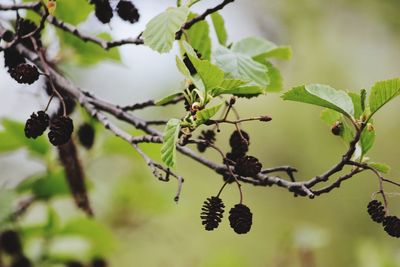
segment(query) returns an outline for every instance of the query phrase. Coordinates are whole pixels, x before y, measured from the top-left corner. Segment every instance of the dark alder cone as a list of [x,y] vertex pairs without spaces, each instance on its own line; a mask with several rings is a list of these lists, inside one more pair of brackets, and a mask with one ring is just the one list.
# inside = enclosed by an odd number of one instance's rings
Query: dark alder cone
[[243,158],[245,156],[245,152],[237,151],[231,151],[233,152],[229,152],[226,154],[226,158],[229,159],[223,162],[226,163],[230,165],[235,165],[239,158]]
[[31,84],[38,80],[39,76],[39,74],[38,69],[34,66],[29,64],[23,63],[9,70],[10,76],[19,83],[24,84]]
[[0,246],[1,250],[2,250],[8,254],[13,255],[17,255],[21,253],[22,251],[22,246],[21,241],[17,232],[12,230],[8,230],[1,233],[0,238]]
[[113,16],[113,11],[110,4],[108,0],[93,0],[92,3],[94,3],[95,7],[95,16],[104,24],[109,23],[111,19]]
[[246,177],[254,177],[260,172],[262,168],[262,164],[259,162],[257,158],[250,156],[245,156],[241,158],[240,158],[236,161],[235,170],[236,173],[241,176]]
[[9,69],[9,71],[14,68],[21,64],[26,63],[25,58],[13,47],[9,48],[4,50],[4,63],[5,67]]
[[215,136],[215,132],[212,130],[210,130],[204,131],[204,129],[199,137],[199,139],[209,142],[207,143],[199,143],[198,142],[197,147],[199,151],[199,152],[203,153],[209,146],[209,144],[214,144],[214,143],[216,140]]
[[207,198],[207,199],[204,203],[201,210],[202,210],[201,215],[202,223],[205,227],[205,230],[209,231],[213,230],[218,227],[218,226],[222,219],[225,206],[220,198],[212,196],[213,197]]
[[49,116],[43,111],[38,111],[36,115],[34,112],[26,122],[24,130],[25,134],[26,137],[36,139],[37,137],[42,135],[49,125]]
[[140,17],[139,11],[138,10],[132,2],[125,0],[121,0],[117,5],[117,12],[120,18],[126,21],[128,21],[132,23],[134,23],[138,21]]
[[244,154],[248,151],[249,141],[249,134],[242,130],[240,132],[237,130],[233,132],[230,138],[230,145],[232,149],[232,152],[235,152],[235,154]]
[[14,33],[12,31],[8,30],[6,30],[6,32],[5,30],[1,36],[0,35],[0,40],[2,39],[7,42],[11,42],[12,41],[14,37]]
[[108,266],[107,262],[103,259],[99,258],[95,259],[94,259],[91,264],[91,267],[106,267]]
[[12,261],[11,267],[31,267],[33,266],[30,260],[24,256],[20,256],[16,258]]
[[382,223],[384,221],[385,215],[385,209],[383,205],[380,201],[376,200],[373,200],[369,202],[368,207],[368,212],[372,220],[378,223]]
[[90,149],[93,145],[94,143],[95,133],[94,129],[92,125],[88,123],[85,123],[81,125],[78,130],[78,135],[79,141],[81,144],[83,146],[88,149]]
[[247,233],[251,229],[252,223],[252,214],[249,208],[246,206],[242,204],[236,204],[230,211],[229,219],[231,228],[238,234],[243,234]]
[[52,120],[50,124],[50,132],[48,133],[49,141],[55,146],[57,146],[62,145],[66,143],[70,140],[72,132],[73,132],[73,122],[69,117],[61,116]]
[[[27,19],[20,19],[17,33],[19,37],[24,36],[29,34],[33,32],[37,29],[37,25],[32,21]],[[26,38],[21,41],[23,45],[27,47],[32,50],[34,50],[34,46],[31,39],[30,38]],[[38,45],[41,46],[40,36],[40,32],[38,32],[33,35],[33,38],[37,39],[36,40]]]
[[331,129],[332,134],[337,136],[341,135],[341,134],[343,130],[343,126],[341,122],[335,122]]
[[399,238],[400,236],[400,219],[395,216],[386,216],[383,222],[384,229],[390,236]]
[[84,264],[81,263],[76,261],[71,261],[66,263],[66,267],[84,267]]

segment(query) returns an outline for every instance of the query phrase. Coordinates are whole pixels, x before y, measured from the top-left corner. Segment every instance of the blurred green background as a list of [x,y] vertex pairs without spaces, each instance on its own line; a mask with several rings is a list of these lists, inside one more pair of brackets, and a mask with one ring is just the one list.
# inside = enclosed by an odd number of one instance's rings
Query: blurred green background
[[[252,210],[254,217],[252,232],[240,237],[230,230],[226,217],[219,229],[212,232],[205,232],[200,221],[200,207],[206,198],[217,193],[222,183],[222,177],[180,155],[177,170],[186,179],[179,205],[173,201],[176,188],[176,180],[165,183],[156,180],[142,160],[131,148],[105,131],[98,137],[95,149],[90,152],[80,152],[92,184],[91,197],[97,220],[110,229],[103,240],[105,253],[110,260],[111,266],[181,267],[186,266],[198,267],[325,266],[393,267],[400,266],[400,250],[397,240],[388,236],[380,226],[370,220],[366,208],[372,193],[378,190],[378,180],[369,173],[361,174],[343,184],[341,188],[312,200],[296,197],[279,187],[257,188],[248,185],[243,186],[245,202]],[[400,10],[400,0],[341,0],[333,1],[311,0],[239,0],[222,11],[232,41],[251,35],[258,35],[280,44],[290,44],[293,50],[293,60],[279,63],[285,82],[285,89],[298,84],[317,83],[328,84],[338,89],[355,91],[369,87],[376,81],[400,76],[400,38],[398,14]],[[270,115],[274,120],[268,124],[249,123],[242,126],[251,136],[250,154],[258,157],[265,167],[290,165],[298,169],[297,179],[304,180],[321,173],[339,160],[346,147],[319,118],[320,108],[282,101],[278,94],[270,94],[253,100],[239,99],[237,106],[241,116]],[[160,56],[146,48],[122,47],[123,65],[104,63],[95,68],[86,69],[66,68],[76,82],[110,100],[123,104],[166,95],[179,82],[180,77],[174,68],[173,54]],[[369,156],[375,161],[387,163],[393,168],[388,176],[396,181],[400,174],[399,164],[400,146],[398,141],[400,122],[398,118],[400,101],[396,100],[385,108],[376,119],[377,141]],[[28,160],[24,154],[13,157],[1,157],[2,179],[13,179],[15,167]],[[52,201],[52,205],[62,218],[83,217],[74,207],[71,199],[60,198]],[[139,114],[149,118],[166,119],[180,115],[184,107],[179,106],[167,110],[154,109]],[[174,1],[158,1],[161,7],[138,0],[137,6],[142,7],[145,19]],[[39,203],[21,223],[37,224],[46,217]],[[238,202],[237,188],[233,184],[221,195],[228,209]],[[228,138],[234,127],[225,126],[217,138],[218,145],[228,150]],[[14,106],[2,111],[2,116],[27,117],[29,112],[24,113]],[[400,214],[399,197],[390,197],[391,212]],[[158,159],[159,145],[145,145],[145,150]],[[130,34],[127,29],[114,27],[117,37]],[[144,51],[150,57],[146,63],[134,57]],[[72,245],[65,250],[78,254],[82,249],[77,245]],[[0,84],[2,94],[7,95],[15,89]],[[218,155],[209,150],[206,156],[219,161]],[[35,253],[35,243],[28,246],[28,253]],[[386,185],[386,191],[395,192],[399,189]],[[211,6],[214,1],[205,1],[203,7]],[[116,73],[116,78],[110,78],[110,73]]]

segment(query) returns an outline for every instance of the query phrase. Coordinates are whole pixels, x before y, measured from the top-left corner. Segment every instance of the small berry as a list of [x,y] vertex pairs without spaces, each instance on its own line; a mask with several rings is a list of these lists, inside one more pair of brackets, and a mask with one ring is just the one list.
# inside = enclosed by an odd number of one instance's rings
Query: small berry
[[26,122],[24,130],[25,134],[26,137],[36,139],[37,137],[42,135],[49,125],[49,116],[43,111],[38,111],[36,115],[34,112]]
[[231,228],[238,234],[243,234],[247,233],[251,229],[252,223],[252,214],[249,208],[246,206],[242,204],[236,204],[230,211],[229,219]]
[[134,23],[138,21],[140,17],[138,10],[132,2],[124,0],[120,0],[116,8],[117,8],[117,12],[120,18],[126,21],[128,21],[132,23]]
[[214,143],[216,140],[215,136],[215,132],[213,130],[209,130],[205,131],[204,130],[200,133],[202,134],[198,138],[207,142],[197,144],[197,149],[198,147],[199,152],[203,153],[209,146],[209,144],[214,144]]
[[250,156],[245,156],[241,158],[240,158],[236,161],[235,170],[236,173],[241,176],[246,177],[255,177],[260,172],[262,168],[262,164],[259,162],[257,158]]
[[335,122],[331,129],[332,134],[337,136],[341,135],[343,130],[343,126],[341,122],[337,121],[338,122]]
[[385,215],[385,209],[381,202],[376,200],[373,200],[369,202],[368,207],[368,212],[372,220],[378,223],[382,223],[384,221]]
[[24,256],[20,256],[16,258],[12,261],[11,267],[32,267],[32,264],[30,260]]
[[98,258],[94,259],[91,263],[91,267],[107,267],[108,265],[106,261],[104,259],[100,258]]
[[50,124],[50,132],[48,133],[49,141],[55,146],[57,146],[62,145],[66,143],[70,140],[72,132],[73,132],[73,122],[69,117],[61,116],[52,120]]
[[12,230],[8,230],[1,233],[0,238],[0,248],[5,252],[8,254],[13,255],[17,255],[21,253],[22,251],[22,246],[20,238],[17,232]]
[[249,134],[242,130],[240,132],[237,130],[232,133],[232,134],[229,142],[232,149],[232,152],[234,152],[237,154],[244,154],[248,151],[249,141]]
[[93,127],[92,125],[88,123],[85,123],[81,125],[78,130],[78,135],[80,143],[86,148],[89,149],[93,146],[95,136],[95,132]]
[[110,22],[112,17],[113,17],[113,11],[110,4],[108,0],[93,0],[92,2],[95,6],[95,16],[104,24],[105,24]]
[[39,76],[39,73],[37,67],[29,64],[23,63],[24,64],[19,64],[18,66],[13,68],[9,70],[10,76],[19,83],[30,84],[31,84],[38,80]]
[[205,225],[205,230],[209,231],[213,230],[217,228],[223,217],[224,207],[225,207],[222,201],[219,197],[217,197],[211,196],[213,197],[207,198],[207,199],[204,203],[201,210],[202,210],[201,214],[202,224]]

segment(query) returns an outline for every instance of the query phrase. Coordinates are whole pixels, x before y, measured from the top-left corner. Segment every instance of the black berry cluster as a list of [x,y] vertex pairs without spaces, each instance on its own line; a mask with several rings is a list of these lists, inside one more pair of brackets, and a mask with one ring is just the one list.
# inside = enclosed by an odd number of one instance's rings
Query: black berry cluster
[[[138,10],[132,2],[128,0],[120,0],[117,5],[115,10],[119,17],[125,21],[127,21],[131,23],[135,23],[139,21],[140,15]],[[105,24],[110,22],[114,15],[113,11],[114,11],[111,5],[109,0],[91,0],[91,4],[95,4],[95,15],[99,21]]]
[[11,69],[9,69],[10,76],[19,83],[24,84],[31,84],[38,80],[39,76],[39,72],[36,66],[31,65],[29,64],[23,63]]
[[83,146],[88,149],[89,149],[93,146],[95,137],[95,131],[92,125],[88,123],[85,123],[81,125],[78,130],[78,135],[79,141],[81,144]]
[[400,236],[400,219],[396,216],[386,216],[386,213],[384,205],[379,201],[377,200],[373,200],[368,203],[368,212],[372,220],[383,225],[384,229],[385,232],[390,235],[390,236],[399,238]]
[[246,205],[240,204],[236,204],[230,211],[229,219],[231,228],[238,234],[244,234],[249,232],[251,228],[252,224],[252,214],[250,210]]
[[117,4],[116,11],[120,18],[131,23],[134,23],[138,21],[140,17],[139,11],[131,1],[123,0],[122,0]]
[[[202,207],[201,217],[202,223],[205,227],[205,230],[210,231],[216,229],[222,221],[224,209],[225,207],[222,201],[217,195],[217,197],[213,197],[207,198]],[[229,220],[231,228],[238,234],[244,234],[250,231],[252,223],[252,214],[249,208],[242,204],[236,204],[230,211]]]
[[52,120],[50,124],[50,132],[48,133],[49,141],[55,146],[57,146],[62,145],[66,143],[70,140],[72,132],[73,132],[73,122],[69,117],[61,116]]
[[38,111],[36,115],[34,112],[26,122],[24,132],[25,130],[25,135],[27,138],[31,138],[36,139],[37,137],[42,135],[49,125],[49,116],[43,111]]
[[201,215],[202,223],[205,227],[206,230],[209,231],[213,230],[218,227],[220,222],[222,221],[224,209],[225,206],[220,198],[212,196],[205,201],[201,210],[202,210]]
[[215,132],[212,130],[203,130],[200,135],[199,138],[201,140],[207,141],[203,143],[198,143],[197,146],[198,151],[202,153],[206,151],[210,144],[214,144],[214,143],[216,140],[215,136]]
[[101,22],[105,24],[110,22],[113,16],[113,10],[110,4],[109,0],[91,0],[91,3],[95,5],[95,15],[98,19]]
[[70,140],[73,130],[73,124],[72,120],[68,117],[63,116],[59,116],[51,120],[49,124],[50,119],[48,115],[43,111],[38,111],[36,115],[34,112],[26,122],[24,130],[26,137],[35,139],[43,134],[49,125],[50,124],[50,130],[48,134],[49,141],[56,146],[61,145],[66,143]]

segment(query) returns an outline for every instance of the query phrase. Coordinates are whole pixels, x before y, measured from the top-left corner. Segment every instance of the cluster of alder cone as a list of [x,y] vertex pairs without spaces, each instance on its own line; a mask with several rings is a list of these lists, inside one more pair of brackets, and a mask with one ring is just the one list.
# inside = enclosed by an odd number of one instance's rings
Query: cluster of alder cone
[[[250,139],[249,134],[242,130],[237,130],[232,133],[229,142],[232,151],[227,153],[224,160],[224,164],[234,167],[236,174],[241,176],[250,177],[254,177],[262,170],[262,165],[256,157],[247,155]],[[210,197],[203,203],[201,214],[202,223],[205,227],[206,230],[211,231],[218,227],[222,219],[225,206],[219,196],[227,183],[232,183],[236,181],[235,175],[232,173],[223,175],[224,184],[217,196]],[[238,234],[244,234],[249,232],[251,228],[253,216],[250,210],[246,205],[242,204],[242,195],[239,202],[241,203],[235,205],[230,211],[229,220],[231,228]],[[199,139],[206,141],[198,144],[198,149],[200,152],[204,152],[208,146],[212,145],[215,141],[215,132],[212,130],[202,131]]]
[[397,216],[389,215],[386,214],[386,210],[384,206],[380,201],[376,200],[373,200],[369,202],[368,207],[368,212],[372,220],[380,224],[384,227],[384,231],[388,234],[393,237],[400,238],[400,220]]
[[[4,255],[1,260],[1,263],[6,262],[10,262],[10,267],[32,267],[33,265],[31,261],[24,255],[22,243],[19,235],[16,231],[12,230],[4,230],[0,235],[0,255]],[[73,261],[65,262],[65,267],[108,267],[107,261],[101,258],[95,258],[88,264],[84,264],[79,262]]]

